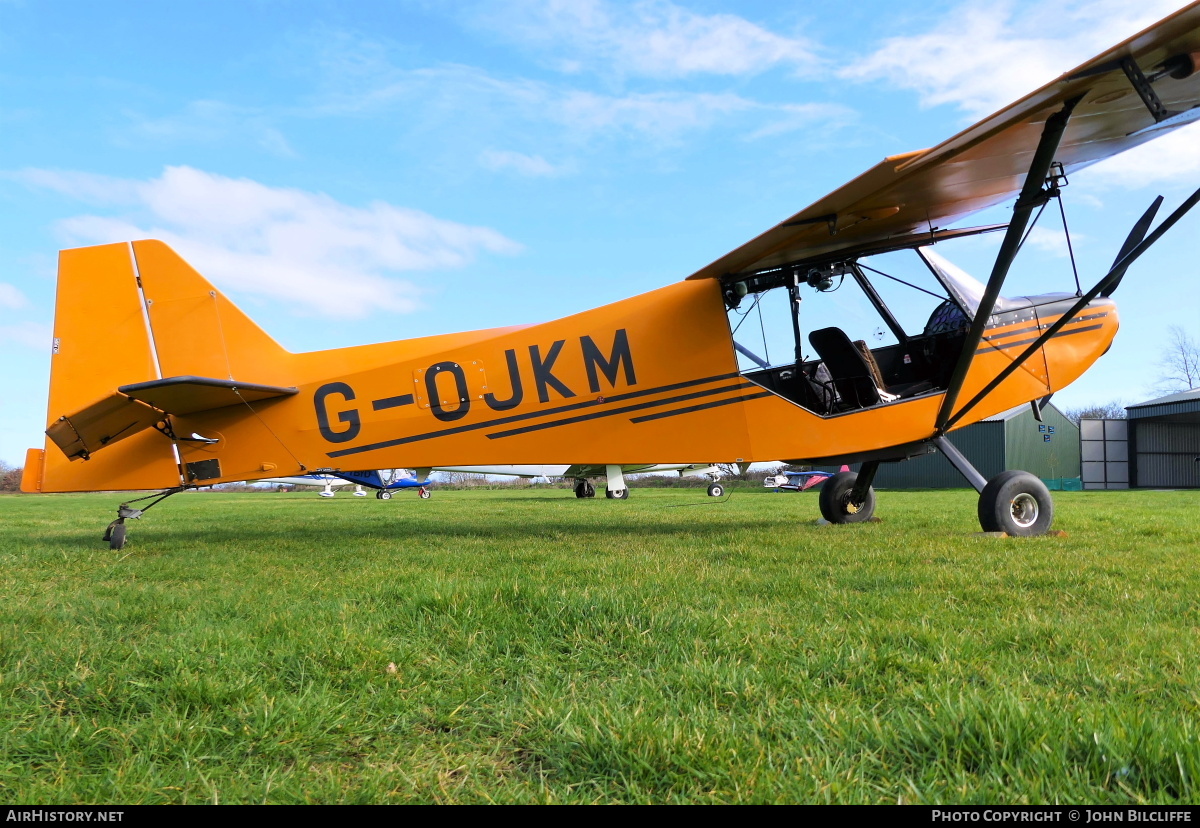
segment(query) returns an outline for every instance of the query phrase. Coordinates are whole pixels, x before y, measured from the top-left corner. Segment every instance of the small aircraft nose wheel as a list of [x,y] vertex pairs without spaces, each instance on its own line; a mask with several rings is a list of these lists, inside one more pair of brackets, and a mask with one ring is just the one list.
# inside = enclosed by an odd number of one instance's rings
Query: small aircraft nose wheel
[[858,475],[853,472],[839,472],[831,477],[822,485],[819,498],[819,505],[822,516],[831,523],[840,524],[863,522],[868,521],[873,516],[876,498],[873,487],[868,489],[866,499],[861,503],[852,503],[852,494]]
[[616,490],[611,490],[606,488],[605,497],[609,499],[628,499],[630,491],[628,488]]
[[981,527],[987,532],[1004,532],[1010,535],[1023,537],[1041,535],[1048,531],[1053,520],[1053,502],[1048,489],[1042,481],[1030,473],[1017,470],[1011,470],[1000,473],[989,481],[980,495],[978,505],[978,515]]
[[707,487],[707,495],[710,497],[720,497],[725,493],[722,485],[714,482]]
[[376,494],[377,499],[384,500],[388,500],[392,499],[392,493],[388,491],[384,490],[378,490]]
[[574,489],[576,498],[589,498],[594,497],[595,493],[594,487],[585,479],[581,479],[576,481]]
[[419,497],[422,499],[429,499],[431,496],[431,491],[423,487],[419,489]]

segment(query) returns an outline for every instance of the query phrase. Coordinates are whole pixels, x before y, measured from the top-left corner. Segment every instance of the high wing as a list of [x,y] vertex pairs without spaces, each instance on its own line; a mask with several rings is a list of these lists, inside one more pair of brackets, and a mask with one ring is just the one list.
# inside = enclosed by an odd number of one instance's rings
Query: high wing
[[1195,2],[932,149],[888,157],[850,182],[752,240],[691,275],[689,279],[719,278],[802,262],[828,260],[866,252],[915,246],[955,235],[944,228],[967,215],[1009,200],[1020,191],[1045,120],[1070,100],[1082,96],[1055,156],[1069,173],[1150,140],[1166,131],[1200,118],[1200,4]]

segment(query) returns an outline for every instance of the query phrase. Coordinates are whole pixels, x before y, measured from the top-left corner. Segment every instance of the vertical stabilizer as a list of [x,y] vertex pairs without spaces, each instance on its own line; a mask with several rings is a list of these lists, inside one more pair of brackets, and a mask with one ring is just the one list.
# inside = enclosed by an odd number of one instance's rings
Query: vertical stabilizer
[[[64,416],[112,394],[118,385],[157,379],[161,376],[135,270],[131,244],[125,243],[61,251],[59,262],[47,424],[48,428]],[[88,461],[71,462],[56,445],[49,443],[39,458],[42,468],[29,471],[23,480],[23,489],[36,484],[41,492],[170,487],[179,484],[179,471],[172,444],[153,429],[135,435]]]

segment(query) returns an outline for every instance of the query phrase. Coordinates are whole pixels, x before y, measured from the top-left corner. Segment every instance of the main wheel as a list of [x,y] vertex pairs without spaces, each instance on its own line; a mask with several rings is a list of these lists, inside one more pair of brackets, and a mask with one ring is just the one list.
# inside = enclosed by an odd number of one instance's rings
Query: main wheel
[[628,499],[630,491],[628,488],[618,490],[614,490],[606,488],[605,493],[605,497],[609,499]]
[[840,524],[862,522],[869,520],[873,515],[876,497],[873,487],[868,489],[864,502],[860,504],[851,504],[851,497],[858,475],[853,472],[839,472],[826,480],[822,486],[819,497],[819,505],[822,516],[831,523]]
[[419,497],[422,499],[428,499],[432,496],[430,490],[423,488],[422,487],[419,491]]
[[392,499],[393,495],[390,491],[382,490],[377,490],[376,495],[377,499],[384,500],[388,500]]
[[1015,536],[1036,536],[1048,531],[1053,520],[1053,502],[1048,489],[1042,481],[1030,473],[1017,470],[1008,470],[989,480],[980,496],[978,504],[979,523],[985,532],[1003,532]]
[[109,535],[110,550],[120,550],[125,546],[126,540],[126,527],[124,523],[116,523],[111,528]]
[[710,497],[720,497],[724,494],[724,490],[721,484],[714,482],[707,487],[707,495]]

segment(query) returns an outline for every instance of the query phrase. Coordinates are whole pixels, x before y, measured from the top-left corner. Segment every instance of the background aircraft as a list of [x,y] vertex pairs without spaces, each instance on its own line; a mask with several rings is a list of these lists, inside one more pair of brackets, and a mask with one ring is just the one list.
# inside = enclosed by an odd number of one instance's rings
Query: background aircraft
[[322,485],[324,489],[317,494],[322,497],[334,497],[334,488],[350,485],[355,485],[354,496],[367,496],[362,487],[375,489],[377,499],[390,500],[396,490],[416,489],[421,499],[427,499],[431,496],[429,470],[390,469],[328,473],[279,478],[266,478],[261,482],[276,483],[300,486]]
[[624,474],[678,471],[681,476],[707,476],[711,482],[707,489],[708,497],[721,497],[724,493],[724,488],[719,482],[722,476],[720,468],[716,465],[694,464],[645,464],[623,465],[576,464],[572,465],[510,465],[435,467],[436,471],[460,472],[533,478],[546,477],[570,478],[574,480],[574,491],[577,498],[592,498],[596,491],[589,478],[606,477],[605,497],[611,499],[627,499],[630,491],[624,480]]
[[[774,488],[777,491],[805,491],[823,484],[830,478],[834,476],[832,472],[818,471],[806,471],[800,472],[786,471],[776,475],[764,478],[764,488]],[[850,467],[844,464],[838,472],[850,472]]]

